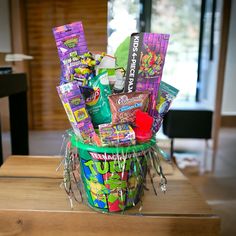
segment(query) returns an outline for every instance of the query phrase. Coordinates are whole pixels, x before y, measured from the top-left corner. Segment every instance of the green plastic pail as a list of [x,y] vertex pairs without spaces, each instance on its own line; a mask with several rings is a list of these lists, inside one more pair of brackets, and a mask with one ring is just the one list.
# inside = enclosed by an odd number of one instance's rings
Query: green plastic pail
[[93,208],[108,212],[112,212],[121,211],[137,204],[143,191],[143,185],[147,170],[147,162],[146,157],[151,148],[155,143],[154,139],[147,143],[128,147],[99,147],[83,143],[77,140],[75,135],[71,137],[72,146],[77,147],[80,160],[81,176],[88,203]]

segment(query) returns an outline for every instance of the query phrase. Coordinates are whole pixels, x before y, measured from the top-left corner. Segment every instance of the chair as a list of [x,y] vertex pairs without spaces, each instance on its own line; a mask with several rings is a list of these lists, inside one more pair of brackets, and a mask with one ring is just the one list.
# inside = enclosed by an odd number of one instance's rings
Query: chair
[[193,102],[190,103],[187,102],[183,103],[176,103],[169,111],[164,118],[163,123],[163,133],[171,139],[171,148],[170,152],[172,158],[174,151],[174,138],[185,138],[202,139],[206,139],[206,145],[208,145],[208,141],[212,136],[212,121],[213,111],[208,108],[201,103]]

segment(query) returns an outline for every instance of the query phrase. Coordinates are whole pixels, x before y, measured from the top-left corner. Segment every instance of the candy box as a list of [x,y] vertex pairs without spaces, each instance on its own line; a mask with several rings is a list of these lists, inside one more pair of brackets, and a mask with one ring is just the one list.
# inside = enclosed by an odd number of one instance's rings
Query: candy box
[[125,89],[124,91],[129,93],[136,91],[147,91],[151,92],[148,112],[151,116],[155,110],[157,96],[162,74],[169,38],[169,34],[143,33],[135,33],[131,35],[129,53],[127,70],[126,74]]
[[126,146],[135,145],[135,134],[131,126],[127,124],[120,124],[116,125],[106,124],[101,124],[103,125],[99,125],[99,132],[100,136],[103,146]]
[[58,86],[57,89],[60,98],[68,117],[71,124],[76,134],[80,139],[81,140],[85,142],[91,142],[95,136],[95,132],[90,118],[88,114],[85,106],[85,102],[81,93],[80,88],[80,84],[76,81],[72,82],[70,82],[66,84]]

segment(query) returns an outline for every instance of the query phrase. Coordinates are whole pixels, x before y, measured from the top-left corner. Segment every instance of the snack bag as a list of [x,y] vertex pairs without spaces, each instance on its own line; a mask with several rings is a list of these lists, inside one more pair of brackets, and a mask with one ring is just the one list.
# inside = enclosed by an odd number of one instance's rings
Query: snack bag
[[96,135],[94,128],[88,113],[85,106],[85,102],[81,93],[79,83],[75,81],[59,86],[58,85],[57,90],[59,95],[70,122],[74,130],[74,131],[81,141],[86,142],[84,143],[89,143],[93,142]]
[[110,106],[112,114],[112,124],[128,123],[133,124],[134,124],[135,120],[135,111],[138,109],[142,109],[140,110],[145,111],[148,105],[149,99],[149,92],[133,92],[131,93],[123,93],[110,95],[109,98]]
[[168,34],[142,33],[135,33],[131,35],[129,54],[125,85],[125,92],[144,91],[150,91],[150,99],[148,113],[152,116],[155,110],[157,97],[162,74],[169,37]]
[[90,97],[86,99],[86,106],[89,113],[92,119],[93,123],[96,127],[100,124],[109,123],[111,122],[111,114],[110,107],[108,99],[108,97],[111,93],[110,87],[109,85],[108,76],[107,72],[104,72],[93,78],[88,81],[88,85],[92,87],[94,91]]
[[168,111],[172,102],[177,95],[179,91],[179,90],[168,84],[162,81],[160,85],[160,90],[157,101],[156,109],[155,113],[153,117],[154,119],[153,128],[153,132],[156,133],[159,129],[162,123],[163,119],[165,115]]
[[77,66],[79,62],[79,60],[78,56],[84,54],[88,52],[87,45],[85,38],[82,22],[75,22],[73,23],[53,28],[53,32],[57,47],[63,76],[66,80],[67,82],[72,80],[71,79],[71,73],[70,69],[71,67],[76,65]]
[[132,128],[129,124],[120,124],[116,125],[108,124],[101,124],[103,125],[99,125],[99,132],[100,136],[103,146],[126,146],[135,145],[135,143],[136,143],[134,130]]

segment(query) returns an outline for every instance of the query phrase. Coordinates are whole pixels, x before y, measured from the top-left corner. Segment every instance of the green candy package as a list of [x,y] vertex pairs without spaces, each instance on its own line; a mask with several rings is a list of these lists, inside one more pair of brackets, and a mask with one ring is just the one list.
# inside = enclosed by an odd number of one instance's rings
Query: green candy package
[[109,85],[108,74],[106,71],[99,74],[88,81],[88,85],[94,89],[94,91],[91,96],[86,99],[86,107],[91,117],[93,123],[96,128],[99,124],[110,123],[111,121],[111,114],[110,107],[108,99],[108,97],[111,93],[110,87]]

